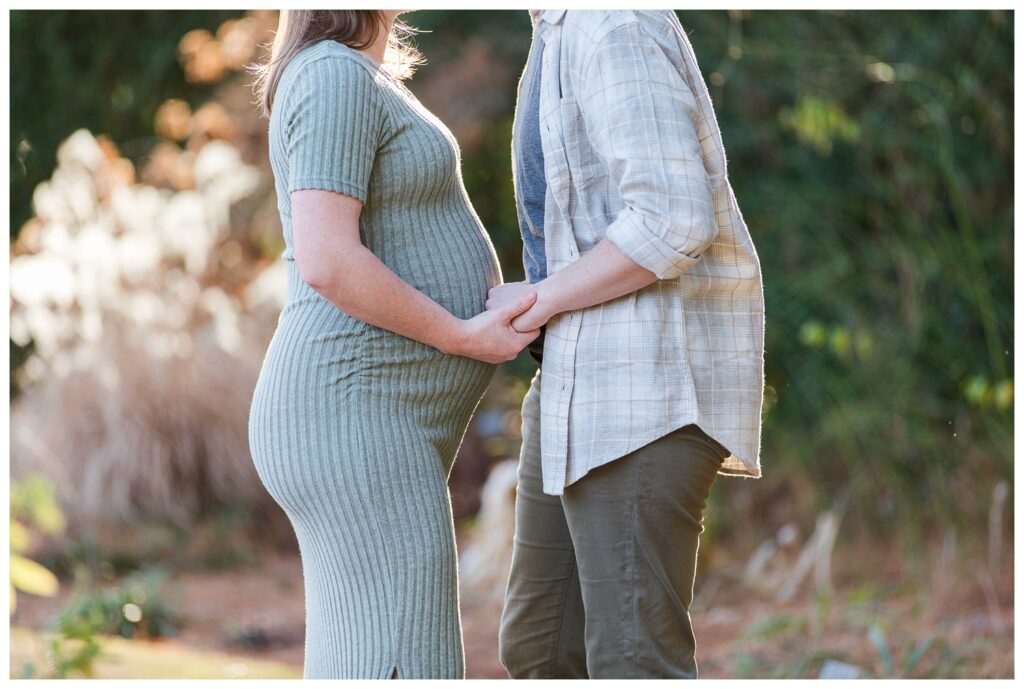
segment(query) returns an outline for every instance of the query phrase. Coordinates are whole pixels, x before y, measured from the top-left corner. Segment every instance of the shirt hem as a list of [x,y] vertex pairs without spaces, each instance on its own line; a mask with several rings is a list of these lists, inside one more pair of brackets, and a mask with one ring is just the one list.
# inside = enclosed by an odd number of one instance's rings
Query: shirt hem
[[[640,441],[626,445],[626,449],[619,451],[614,455],[583,470],[565,474],[564,484],[560,486],[555,482],[545,479],[543,491],[546,495],[562,495],[565,488],[575,483],[584,477],[591,471],[623,457],[647,445],[672,432],[689,424],[700,424],[699,420],[692,417],[688,417],[680,422],[674,422],[661,427],[651,435],[644,436]],[[723,460],[723,464],[717,473],[724,476],[756,479],[763,477],[759,461],[749,462],[734,453]]]

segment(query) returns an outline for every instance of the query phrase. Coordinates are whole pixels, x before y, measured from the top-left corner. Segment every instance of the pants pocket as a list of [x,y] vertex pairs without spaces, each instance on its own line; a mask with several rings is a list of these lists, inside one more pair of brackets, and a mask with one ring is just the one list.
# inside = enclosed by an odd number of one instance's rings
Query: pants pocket
[[731,451],[704,431],[698,424],[691,424],[685,428],[694,432],[703,438],[704,442],[723,460],[732,454]]

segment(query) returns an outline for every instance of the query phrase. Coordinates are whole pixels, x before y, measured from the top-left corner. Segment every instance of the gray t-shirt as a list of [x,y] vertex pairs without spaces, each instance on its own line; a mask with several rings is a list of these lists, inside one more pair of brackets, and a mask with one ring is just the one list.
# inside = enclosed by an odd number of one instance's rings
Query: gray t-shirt
[[524,246],[523,251],[524,270],[528,281],[534,284],[544,279],[547,274],[544,240],[544,208],[546,192],[546,185],[539,119],[540,80],[544,42],[540,37],[534,37],[522,80],[514,116],[512,152],[517,213]]

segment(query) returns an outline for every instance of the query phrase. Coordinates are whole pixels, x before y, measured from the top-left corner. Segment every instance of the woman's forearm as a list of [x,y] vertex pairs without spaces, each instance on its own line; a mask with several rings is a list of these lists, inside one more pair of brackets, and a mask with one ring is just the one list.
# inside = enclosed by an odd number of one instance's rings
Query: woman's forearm
[[408,284],[386,266],[381,260],[362,244],[354,244],[347,247],[343,258],[321,277],[303,276],[311,287],[344,312],[367,323],[429,345],[443,352],[457,354],[461,353],[462,321],[426,295]]

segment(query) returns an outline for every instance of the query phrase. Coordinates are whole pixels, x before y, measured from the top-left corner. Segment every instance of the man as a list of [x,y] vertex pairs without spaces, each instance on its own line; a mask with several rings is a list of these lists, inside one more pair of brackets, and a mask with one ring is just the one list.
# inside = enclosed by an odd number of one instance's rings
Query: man
[[531,288],[538,293],[536,304],[512,323],[520,331],[544,325],[543,342],[531,349],[541,365],[523,402],[523,445],[520,459],[513,558],[500,631],[501,661],[514,678],[697,677],[696,646],[689,615],[704,507],[717,474],[760,478],[760,422],[763,387],[764,310],[760,263],[726,175],[725,153],[710,99],[687,37],[672,11],[587,11],[533,10],[534,40],[520,84],[513,134],[513,166],[528,283],[514,283],[493,289],[487,308],[497,307]]

